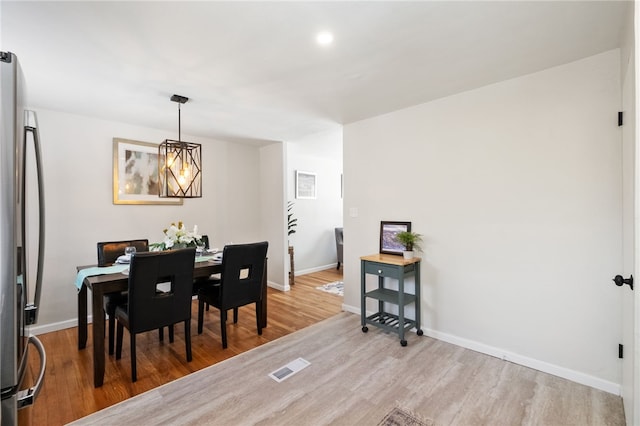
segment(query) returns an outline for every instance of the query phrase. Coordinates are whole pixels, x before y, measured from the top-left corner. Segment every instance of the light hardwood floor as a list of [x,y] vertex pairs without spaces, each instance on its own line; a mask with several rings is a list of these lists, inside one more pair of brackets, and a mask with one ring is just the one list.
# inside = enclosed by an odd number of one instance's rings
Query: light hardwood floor
[[[343,299],[314,289],[317,285],[343,279],[333,269],[297,278],[295,287],[288,293],[269,290],[269,324],[262,337],[256,334],[252,309],[241,309],[239,325],[229,325],[229,350],[221,350],[217,310],[213,309],[205,316],[205,334],[193,336],[193,362],[186,363],[181,330],[176,327],[176,342],[159,343],[154,331],[138,340],[138,382],[131,383],[127,338],[124,343],[122,361],[108,356],[104,387],[94,390],[92,382],[91,348],[78,352],[76,329],[70,329],[41,336],[50,358],[45,387],[30,418],[20,425],[61,425],[124,401],[79,423],[103,425],[119,424],[308,425],[376,425],[393,406],[400,405],[425,418],[434,420],[436,425],[491,426],[522,425],[577,426],[624,425],[624,413],[620,397],[437,340],[408,333],[408,347],[401,347],[396,336],[371,327],[367,334],[360,331],[359,316],[347,313],[338,314]],[[311,366],[279,385],[265,375],[299,356],[311,361]]]
[[[268,288],[268,326],[263,331],[262,336],[258,336],[255,326],[255,310],[251,307],[240,308],[238,324],[228,324],[228,349],[222,350],[220,335],[219,311],[213,308],[205,315],[204,333],[197,335],[197,301],[193,304],[192,335],[193,362],[186,362],[183,327],[175,327],[175,342],[171,345],[166,337],[163,343],[159,342],[157,331],[138,335],[137,343],[138,381],[131,384],[128,333],[125,332],[122,359],[117,361],[114,356],[107,356],[104,385],[97,389],[93,387],[91,333],[87,349],[77,350],[77,327],[45,334],[39,336],[46,349],[48,360],[44,386],[34,407],[29,409],[21,418],[20,425],[62,425],[219,362],[311,325],[341,312],[342,298],[314,288],[329,282],[342,280],[342,271],[330,269],[313,274],[296,277],[296,283],[288,293]],[[35,359],[30,363],[33,371],[37,368]]]
[[[126,401],[78,421],[77,426],[120,424],[124,425],[221,426],[375,426],[397,405],[438,426],[452,425],[469,426],[549,425],[554,426],[625,425],[619,397],[486,355],[427,337],[409,333],[407,347],[400,346],[397,336],[374,328],[362,333],[359,315],[343,312],[314,325]],[[301,357],[311,364],[279,384],[267,375]]]

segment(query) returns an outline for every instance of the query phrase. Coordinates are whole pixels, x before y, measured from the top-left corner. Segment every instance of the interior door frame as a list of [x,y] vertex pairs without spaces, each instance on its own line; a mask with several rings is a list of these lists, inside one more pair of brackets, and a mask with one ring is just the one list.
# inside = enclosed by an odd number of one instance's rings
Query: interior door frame
[[[632,138],[635,152],[634,175],[634,227],[634,260],[633,264],[634,272],[640,271],[640,156],[640,150],[638,145],[640,130],[640,32],[638,27],[640,23],[640,9],[634,1],[631,6],[633,10],[633,46],[632,50],[634,71],[629,78],[634,79],[634,98],[632,102],[635,109],[633,117],[634,125],[634,130]],[[628,425],[640,426],[640,304],[640,290],[636,289],[633,293],[633,311],[632,315],[634,323],[630,354],[632,364],[632,394],[628,403],[632,408],[626,419]]]

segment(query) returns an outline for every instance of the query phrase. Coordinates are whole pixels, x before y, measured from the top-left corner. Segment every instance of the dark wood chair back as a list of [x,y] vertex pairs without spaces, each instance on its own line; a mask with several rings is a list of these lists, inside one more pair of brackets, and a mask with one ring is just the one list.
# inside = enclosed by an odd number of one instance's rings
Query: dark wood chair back
[[[136,253],[131,262],[129,272],[129,297],[127,313],[128,313],[129,329],[133,334],[155,329],[191,319],[191,304],[194,266],[195,262],[195,248],[182,249],[157,252]],[[170,283],[170,289],[158,293],[157,285],[161,283]]]
[[223,249],[222,270],[220,284],[204,286],[198,290],[198,334],[202,333],[204,317],[204,304],[212,305],[220,310],[221,335],[223,348],[227,348],[227,340],[226,325],[228,309],[234,309],[234,323],[237,323],[238,307],[254,303],[256,307],[256,322],[258,334],[262,335],[262,305],[264,276],[266,268],[268,241],[249,244],[228,245]]
[[262,301],[262,286],[268,247],[268,241],[256,243],[231,245],[226,246],[223,251],[220,296],[220,306],[222,310]]
[[[131,367],[131,376],[134,383],[137,379],[136,344],[136,334],[156,329],[160,329],[160,337],[162,341],[162,330],[164,326],[169,326],[169,341],[173,343],[173,325],[180,322],[184,322],[186,358],[189,363],[192,359],[190,326],[191,318],[191,303],[194,265],[195,261],[195,248],[187,248],[167,251],[137,253],[132,257],[129,270],[128,293],[128,302],[124,305],[119,305],[115,311],[115,316],[118,323],[116,341],[116,360],[121,358],[123,335],[124,326],[129,329],[130,335]],[[158,291],[157,285],[161,283],[170,283],[170,289],[166,291]]]
[[147,252],[148,250],[149,244],[147,239],[138,239],[136,240],[117,241],[99,242],[97,244],[97,250],[98,266],[102,267],[111,265],[116,261],[119,256],[123,255],[126,247],[131,246],[136,247],[136,252]]
[[207,251],[210,247],[209,239],[208,235],[203,235],[202,234],[201,239],[204,244],[205,249],[207,249]]

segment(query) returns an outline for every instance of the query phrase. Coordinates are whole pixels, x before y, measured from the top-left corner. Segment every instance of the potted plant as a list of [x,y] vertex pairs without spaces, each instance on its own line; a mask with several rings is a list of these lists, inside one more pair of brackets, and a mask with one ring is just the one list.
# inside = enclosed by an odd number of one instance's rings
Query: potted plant
[[[295,228],[297,225],[297,218],[294,218],[293,213],[293,207],[294,203],[292,201],[288,201],[287,212],[287,221],[288,237],[296,232]],[[294,248],[289,241],[288,250],[290,258],[289,284],[294,286]]]
[[289,200],[287,209],[288,215],[287,213],[288,231],[288,236],[289,236],[297,231],[294,229],[297,225],[297,218],[295,218],[294,219],[292,210],[294,203],[290,201]]
[[395,237],[396,241],[403,245],[405,248],[403,255],[405,259],[412,259],[414,256],[414,250],[421,251],[420,243],[422,242],[422,235],[414,232],[408,231],[403,231],[398,233],[397,233]]

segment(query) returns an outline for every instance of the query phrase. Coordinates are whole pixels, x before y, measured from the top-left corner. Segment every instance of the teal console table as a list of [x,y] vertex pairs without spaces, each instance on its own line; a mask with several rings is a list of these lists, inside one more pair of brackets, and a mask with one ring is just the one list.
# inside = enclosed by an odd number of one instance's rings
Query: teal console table
[[[361,257],[361,319],[362,331],[366,333],[368,329],[367,324],[375,326],[387,331],[398,333],[401,345],[406,347],[405,332],[413,327],[417,328],[417,335],[422,336],[423,332],[420,328],[420,258],[405,259],[400,256],[384,254],[376,254]],[[415,280],[415,294],[405,293],[404,283],[405,277],[413,273]],[[378,303],[378,311],[370,316],[366,316],[366,302],[367,298],[377,299]],[[367,291],[366,284],[366,274],[378,275],[378,284],[377,288]],[[404,314],[405,306],[415,303],[415,319],[407,319]],[[398,280],[398,290],[393,290],[385,287],[385,277]],[[398,306],[398,315],[393,314],[385,311],[384,303],[390,303]]]

